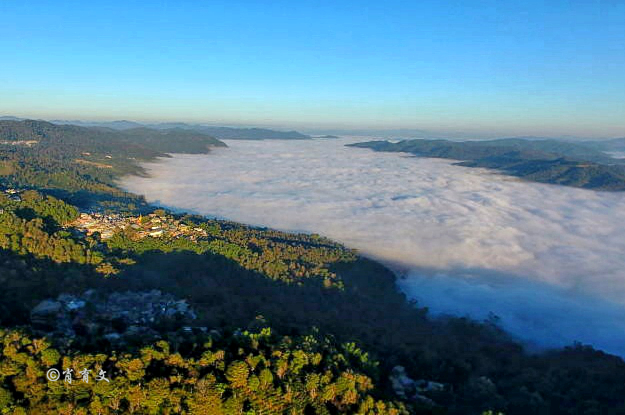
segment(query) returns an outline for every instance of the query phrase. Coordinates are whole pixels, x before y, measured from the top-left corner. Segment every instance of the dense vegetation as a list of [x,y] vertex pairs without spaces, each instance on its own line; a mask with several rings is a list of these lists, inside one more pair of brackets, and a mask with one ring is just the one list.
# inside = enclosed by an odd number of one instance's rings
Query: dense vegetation
[[386,141],[376,141],[352,144],[352,146],[372,149],[378,151],[405,152],[421,156],[460,160],[458,165],[470,167],[482,167],[496,169],[508,174],[531,181],[599,190],[616,191],[625,191],[625,160],[613,159],[604,152],[599,143],[570,142],[547,140],[501,139],[485,141],[409,140],[393,143]]
[[[126,353],[120,355],[86,354],[63,356],[43,339],[32,339],[16,331],[0,331],[0,407],[4,413],[21,414],[112,414],[131,413],[154,414],[182,413],[193,414],[284,413],[292,414],[311,413],[326,414],[347,413],[399,415],[407,413],[403,405],[377,400],[370,395],[373,380],[358,370],[374,370],[375,362],[352,344],[335,345],[332,341],[310,335],[299,338],[277,337],[267,327],[255,332],[244,332],[216,342],[210,337],[183,353],[173,350],[164,340],[132,354]],[[59,381],[47,381],[45,372],[55,367],[60,373],[70,369],[71,383],[62,375]],[[107,380],[96,380],[102,369]],[[81,372],[85,369],[90,371],[84,381]]]
[[[8,185],[37,189],[18,193],[20,198],[0,195],[0,325],[6,328],[1,334],[0,401],[12,413],[124,413],[133,410],[138,413],[304,413],[402,413],[402,405],[411,413],[477,414],[490,409],[511,414],[576,414],[625,413],[625,361],[581,345],[532,356],[497,327],[496,320],[477,322],[462,318],[430,319],[426,310],[410,303],[396,290],[393,274],[384,267],[318,235],[292,234],[189,215],[176,215],[145,205],[128,206],[142,199],[132,195],[116,199],[115,176],[140,169],[127,160],[105,171],[65,170],[76,151],[67,147],[61,131],[57,146],[47,143],[18,151],[16,146],[0,147],[2,160],[21,158],[20,170],[41,175],[9,174],[2,179]],[[30,332],[30,311],[42,300],[64,293],[79,294],[90,288],[102,293],[158,289],[187,300],[197,313],[196,325],[208,327],[208,332],[161,336],[166,343],[117,346],[98,335],[68,339],[52,346],[23,332]],[[103,200],[115,200],[124,211],[153,211],[165,221],[174,216],[188,226],[205,230],[207,236],[192,240],[182,237],[139,238],[132,227],[104,241],[96,234],[87,238],[68,225],[79,213],[74,204],[76,187],[82,192],[81,202],[97,208]],[[412,378],[443,382],[445,389],[429,396],[436,404],[411,401],[395,404],[399,399],[388,379],[394,366],[402,365]],[[50,367],[80,369],[83,362],[104,367],[114,380],[107,390],[104,384],[72,385],[44,381],[44,372]],[[76,133],[82,152],[111,155],[116,164],[116,146],[93,148]],[[42,178],[56,174],[83,182],[41,182]],[[53,157],[70,154],[59,162]]]

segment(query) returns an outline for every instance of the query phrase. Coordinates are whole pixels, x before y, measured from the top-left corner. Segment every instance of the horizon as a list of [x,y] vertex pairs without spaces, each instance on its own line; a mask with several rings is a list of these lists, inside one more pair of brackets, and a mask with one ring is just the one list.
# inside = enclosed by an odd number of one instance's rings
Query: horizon
[[0,75],[5,81],[0,87],[0,113],[35,119],[88,120],[98,121],[124,119],[148,122],[168,121],[329,131],[352,130],[418,130],[465,135],[610,138],[625,136],[625,76],[625,4],[606,2],[582,4],[529,2],[522,5],[491,2],[426,2],[416,5],[399,2],[299,5],[276,3],[271,5],[213,2],[209,5],[156,3],[149,6],[96,2],[77,9],[69,0],[51,6],[40,1],[35,8],[11,0],[0,5],[0,41],[5,57]]
[[445,140],[506,139],[510,138],[523,139],[570,140],[576,141],[585,140],[609,140],[625,138],[625,134],[620,136],[618,135],[597,137],[576,135],[554,135],[550,136],[496,133],[492,131],[482,133],[478,132],[446,131],[426,130],[414,128],[392,128],[384,129],[348,128],[297,127],[292,125],[266,124],[231,123],[208,121],[162,120],[147,121],[135,120],[122,118],[118,119],[49,119],[10,115],[0,115],[0,120],[17,121],[31,120],[47,122],[55,124],[76,125],[84,124],[83,126],[118,123],[126,122],[149,128],[155,126],[165,124],[182,124],[204,126],[249,129],[263,129],[288,132],[293,131],[313,136],[317,135],[338,134],[348,137],[377,137],[382,140],[393,139],[440,139]]

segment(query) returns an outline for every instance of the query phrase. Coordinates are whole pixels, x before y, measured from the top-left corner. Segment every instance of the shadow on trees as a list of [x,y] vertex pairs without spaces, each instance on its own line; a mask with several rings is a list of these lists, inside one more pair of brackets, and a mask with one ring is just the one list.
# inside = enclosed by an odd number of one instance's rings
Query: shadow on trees
[[32,255],[20,255],[8,250],[0,249],[0,312],[0,325],[5,326],[25,325],[29,323],[30,310],[43,300],[49,298],[53,298],[64,292],[81,292],[91,287],[100,284],[102,276],[96,273],[92,265],[72,263],[59,264],[48,259],[37,258]]
[[389,394],[390,385],[383,381],[393,365],[402,364],[411,376],[444,382],[451,387],[439,397],[450,409],[450,413],[474,413],[482,407],[506,407],[506,413],[579,413],[580,408],[600,408],[608,402],[616,408],[625,408],[622,397],[625,393],[625,364],[622,359],[587,347],[579,346],[537,355],[529,355],[496,326],[463,318],[429,319],[426,310],[415,306],[396,290],[393,275],[381,265],[361,257],[354,261],[334,264],[332,268],[345,282],[345,289],[326,288],[316,279],[295,284],[272,280],[261,273],[248,270],[232,260],[217,254],[199,254],[188,251],[149,251],[134,257],[136,264],[128,266],[117,276],[105,278],[95,272],[92,265],[56,264],[50,261],[17,255],[0,250],[0,308],[3,325],[27,324],[29,310],[40,301],[64,292],[76,294],[93,287],[103,293],[157,289],[188,300],[198,314],[197,324],[226,333],[246,328],[259,316],[278,332],[287,335],[305,334],[314,327],[340,341],[355,341],[380,362],[381,386]]
[[199,313],[198,323],[212,329],[232,330],[245,327],[258,316],[262,316],[273,327],[283,334],[294,335],[306,333],[314,326],[342,341],[355,341],[367,347],[388,368],[398,364],[406,365],[422,375],[445,381],[468,377],[470,372],[488,370],[497,354],[520,351],[520,346],[512,342],[498,328],[464,319],[434,321],[427,318],[427,311],[407,301],[404,295],[396,290],[393,273],[381,265],[362,257],[352,262],[335,263],[331,270],[337,273],[345,283],[345,289],[324,288],[318,279],[292,284],[271,279],[260,273],[245,269],[236,262],[217,254],[198,254],[187,251],[170,252],[150,251],[133,258],[138,262],[123,271],[118,277],[107,281],[107,288],[113,291],[158,289],[188,300]]

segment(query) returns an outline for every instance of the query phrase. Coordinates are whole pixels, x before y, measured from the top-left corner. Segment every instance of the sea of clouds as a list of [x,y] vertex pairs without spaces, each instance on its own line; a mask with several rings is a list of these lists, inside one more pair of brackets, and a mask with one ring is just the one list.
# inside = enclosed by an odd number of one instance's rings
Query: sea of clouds
[[122,184],[128,190],[146,195],[148,200],[165,206],[284,230],[316,232],[339,241],[387,264],[403,276],[399,281],[400,288],[436,314],[449,313],[485,318],[492,312],[499,316],[504,327],[516,336],[542,347],[567,345],[577,341],[594,345],[609,352],[625,355],[625,193],[609,193],[524,182],[485,170],[459,167],[446,160],[419,158],[397,153],[381,153],[343,146],[354,139],[279,141],[227,141],[229,148],[217,149],[206,155],[179,155],[146,165],[151,178],[127,177]]

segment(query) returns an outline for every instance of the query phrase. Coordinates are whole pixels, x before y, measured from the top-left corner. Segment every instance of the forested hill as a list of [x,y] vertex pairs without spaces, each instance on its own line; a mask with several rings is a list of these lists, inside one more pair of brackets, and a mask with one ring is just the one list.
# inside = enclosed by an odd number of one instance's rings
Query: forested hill
[[158,157],[168,157],[168,153],[207,153],[211,147],[222,147],[224,143],[207,134],[179,129],[154,130],[142,127],[120,131],[107,128],[69,125],[58,125],[44,121],[24,120],[2,120],[0,124],[0,183],[12,186],[44,189],[73,203],[84,207],[95,204],[127,207],[130,199],[134,205],[143,204],[141,197],[123,192],[115,186],[115,179],[125,174],[144,174],[138,162],[151,161]]
[[479,167],[495,169],[507,174],[530,181],[598,190],[625,191],[625,160],[612,158],[605,152],[600,143],[594,142],[572,142],[553,140],[504,139],[483,141],[414,140],[403,140],[396,143],[385,141],[374,141],[351,144],[350,146],[388,152],[405,152],[420,156],[458,160],[458,165],[470,167]]
[[177,128],[167,129],[153,129],[142,127],[121,130],[99,127],[85,127],[73,125],[59,125],[43,121],[28,120],[18,121],[5,120],[0,122],[0,142],[21,141],[36,141],[40,147],[47,148],[53,146],[73,153],[82,152],[94,152],[125,154],[136,157],[147,158],[164,153],[182,152],[189,153],[207,153],[210,146],[226,146],[223,142],[205,133]]

